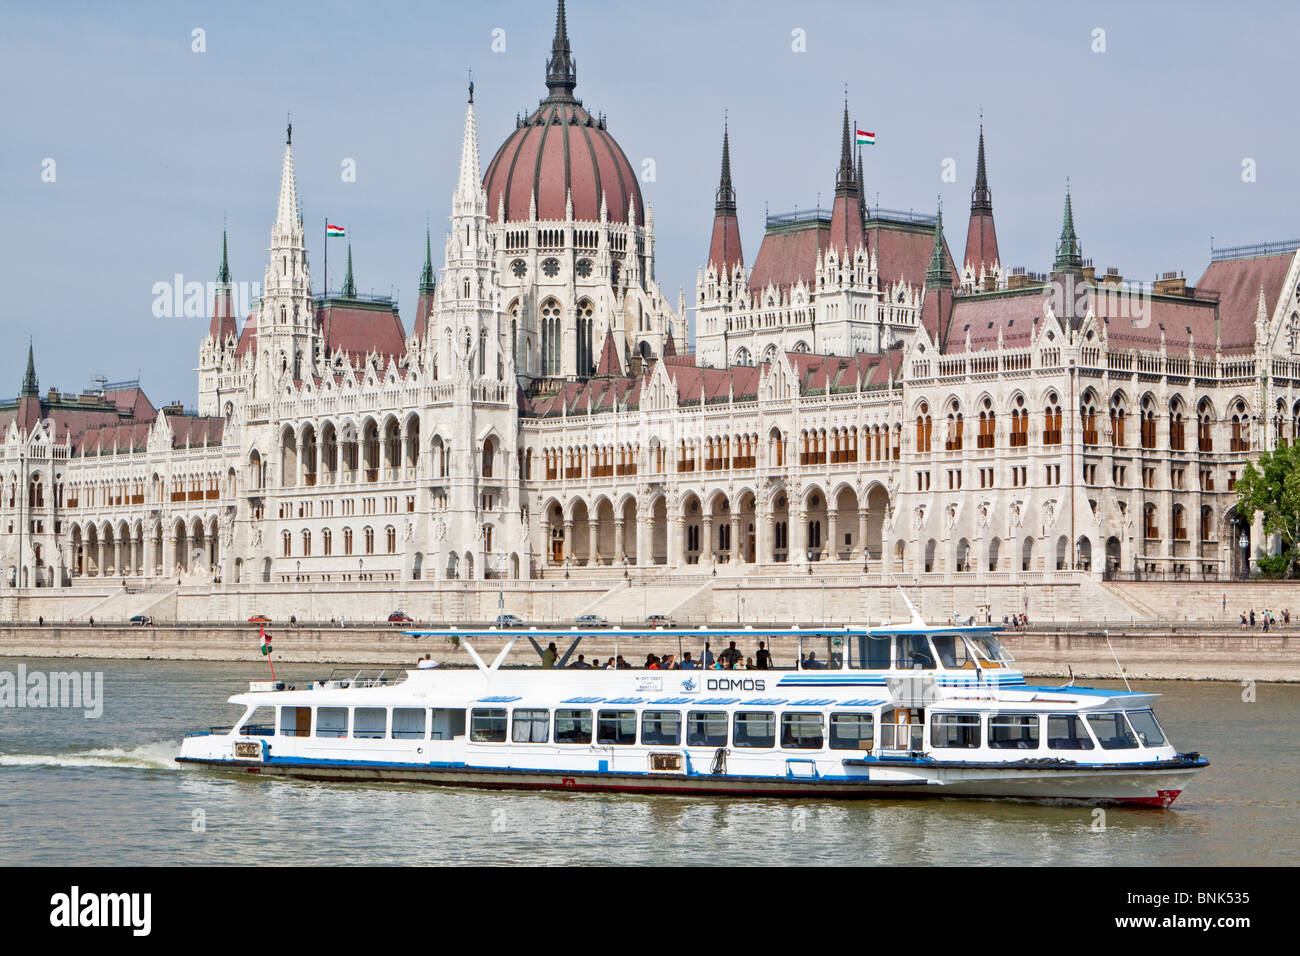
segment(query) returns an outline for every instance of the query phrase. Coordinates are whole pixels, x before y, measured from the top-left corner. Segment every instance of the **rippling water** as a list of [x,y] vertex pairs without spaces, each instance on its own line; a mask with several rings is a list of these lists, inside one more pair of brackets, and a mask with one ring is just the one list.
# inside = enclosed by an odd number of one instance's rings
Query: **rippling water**
[[[1299,860],[1300,795],[1295,728],[1300,725],[1300,685],[1258,685],[1256,703],[1244,703],[1239,684],[1151,682],[1135,686],[1165,694],[1156,709],[1176,746],[1205,753],[1213,763],[1169,811],[1107,809],[1104,830],[1094,831],[1091,808],[933,799],[857,803],[605,795],[483,792],[385,784],[320,784],[218,774],[173,763],[182,733],[233,719],[226,698],[266,674],[262,665],[146,661],[26,660],[28,670],[92,669],[104,673],[104,716],[87,720],[79,710],[0,709],[0,862],[20,864],[342,864],[499,863],[870,864],[1295,865]],[[280,677],[307,677],[330,669],[318,665],[283,665]],[[0,670],[17,671],[17,659],[0,659]],[[202,811],[204,830],[195,832],[196,811]]]

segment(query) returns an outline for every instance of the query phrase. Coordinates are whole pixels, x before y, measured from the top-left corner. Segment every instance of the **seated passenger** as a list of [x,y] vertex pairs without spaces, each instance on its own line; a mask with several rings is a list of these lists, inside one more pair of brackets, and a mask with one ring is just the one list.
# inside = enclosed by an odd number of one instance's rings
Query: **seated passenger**
[[688,651],[683,653],[683,658],[679,665],[679,669],[696,669],[696,663],[692,658],[691,653]]
[[730,641],[728,647],[719,656],[723,663],[729,668],[733,668],[737,662],[743,657],[742,653],[737,649],[735,641]]
[[823,663],[817,660],[816,657],[815,652],[809,652],[808,656],[803,662],[802,666],[806,669],[824,669]]
[[659,669],[676,669],[677,665],[675,662],[674,655],[669,654],[661,658],[659,664]]
[[579,654],[576,661],[570,665],[571,668],[584,669],[591,669],[592,665],[585,661],[585,655]]
[[660,669],[659,658],[653,654],[648,654],[645,666],[646,669]]
[[417,660],[417,669],[430,669],[435,668],[439,665],[432,660],[430,654],[426,654],[423,658]]
[[616,665],[616,669],[631,669],[631,665],[627,663],[622,655],[618,655]]

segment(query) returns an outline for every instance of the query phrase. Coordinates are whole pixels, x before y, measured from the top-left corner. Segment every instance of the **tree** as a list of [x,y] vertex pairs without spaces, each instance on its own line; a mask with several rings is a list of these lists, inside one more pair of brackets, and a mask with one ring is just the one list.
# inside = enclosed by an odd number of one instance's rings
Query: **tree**
[[1281,535],[1282,553],[1275,559],[1276,569],[1285,577],[1293,576],[1296,567],[1297,547],[1300,542],[1300,441],[1262,454],[1257,465],[1249,462],[1235,485],[1239,496],[1237,512],[1247,524],[1252,523],[1257,510],[1262,515],[1264,533]]

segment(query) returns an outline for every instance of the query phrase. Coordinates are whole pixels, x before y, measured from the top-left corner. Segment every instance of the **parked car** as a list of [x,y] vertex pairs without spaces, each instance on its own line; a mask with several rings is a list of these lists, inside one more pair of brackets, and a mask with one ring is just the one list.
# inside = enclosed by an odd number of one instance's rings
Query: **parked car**
[[513,628],[522,626],[524,621],[516,615],[512,614],[501,614],[496,617],[494,626],[498,628]]
[[603,627],[608,625],[608,621],[604,618],[596,614],[583,614],[575,619],[575,625],[585,627]]
[[414,623],[413,619],[403,611],[397,610],[389,615],[387,619],[389,625],[392,626]]
[[130,618],[129,623],[133,626],[149,626],[153,624],[152,618],[150,616],[143,614],[137,614]]
[[651,626],[666,627],[670,627],[672,623],[668,616],[664,614],[650,614],[646,620],[647,625]]
[[248,623],[253,624],[270,624],[271,620],[269,617],[263,614],[255,614],[248,619]]

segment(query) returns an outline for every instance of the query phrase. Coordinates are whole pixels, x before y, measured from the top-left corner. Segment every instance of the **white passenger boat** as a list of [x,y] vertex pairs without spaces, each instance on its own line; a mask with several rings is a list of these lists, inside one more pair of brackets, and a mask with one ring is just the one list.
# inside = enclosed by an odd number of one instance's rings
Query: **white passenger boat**
[[[926,625],[915,615],[909,625],[802,629],[718,628],[684,631],[615,629],[439,630],[407,632],[419,638],[452,638],[471,655],[475,667],[346,673],[313,682],[256,682],[229,701],[243,709],[235,725],[186,736],[177,761],[245,772],[324,780],[378,780],[492,788],[845,798],[952,796],[1168,807],[1208,761],[1199,754],[1176,752],[1151,710],[1156,694],[1069,686],[1028,686],[999,640],[997,627]],[[621,651],[677,652],[679,643],[699,658],[704,647],[797,637],[801,664],[788,670],[582,669],[566,666],[585,638],[617,639]],[[503,666],[512,649],[524,639],[541,655],[550,641],[566,648],[554,668]],[[507,641],[489,664],[473,646]]]

